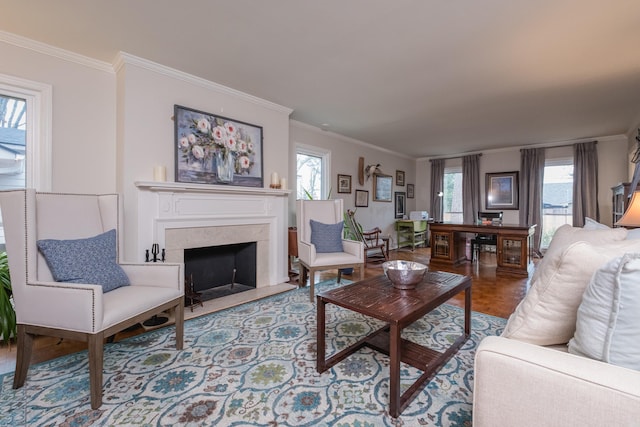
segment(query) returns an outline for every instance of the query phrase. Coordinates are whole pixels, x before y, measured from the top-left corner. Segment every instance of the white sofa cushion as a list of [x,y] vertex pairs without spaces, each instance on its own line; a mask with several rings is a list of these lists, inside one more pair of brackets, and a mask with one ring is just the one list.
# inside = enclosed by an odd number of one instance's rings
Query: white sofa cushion
[[568,348],[570,353],[633,369],[640,370],[640,306],[640,252],[616,258],[605,264],[594,273],[585,292],[578,310],[575,336],[569,342]]
[[588,230],[597,230],[602,229],[606,230],[611,228],[610,227],[595,220],[591,218],[587,217],[585,217],[585,223],[583,227],[583,229]]
[[[640,240],[622,240],[616,242],[593,244],[582,241],[574,243],[560,251],[554,250],[541,261],[531,283],[531,288],[509,319],[502,336],[540,345],[566,344],[573,336],[575,331],[577,310],[582,300],[582,296],[595,270],[611,259],[629,252],[640,252]],[[599,229],[589,233],[600,233]]]

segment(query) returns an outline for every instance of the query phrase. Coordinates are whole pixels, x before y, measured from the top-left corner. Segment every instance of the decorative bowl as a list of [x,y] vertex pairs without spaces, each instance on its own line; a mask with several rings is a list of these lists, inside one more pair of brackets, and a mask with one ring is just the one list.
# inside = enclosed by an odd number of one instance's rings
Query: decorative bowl
[[404,290],[413,289],[422,281],[428,269],[427,265],[411,261],[397,260],[383,262],[383,269],[385,274],[392,283],[395,288]]

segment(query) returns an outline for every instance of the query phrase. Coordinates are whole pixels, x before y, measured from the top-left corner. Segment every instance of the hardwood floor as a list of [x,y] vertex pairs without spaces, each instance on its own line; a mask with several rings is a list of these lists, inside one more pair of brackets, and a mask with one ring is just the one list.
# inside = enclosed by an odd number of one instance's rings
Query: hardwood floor
[[[485,252],[480,254],[480,262],[472,264],[467,263],[451,268],[444,268],[438,267],[439,270],[452,272],[471,276],[473,281],[472,290],[472,310],[499,317],[507,318],[514,310],[526,293],[529,279],[504,276],[496,277],[495,271],[497,255]],[[86,343],[47,337],[39,337],[35,340],[32,358],[32,363],[36,363],[81,350],[86,349]],[[404,259],[428,264],[430,257],[430,248],[416,248],[413,252],[409,249],[404,248],[397,251],[391,251],[390,259]],[[9,348],[4,342],[0,348],[0,374],[14,371],[16,350],[15,343]],[[369,263],[365,271],[366,278],[383,274],[381,263]],[[137,327],[117,334],[116,340],[144,332],[143,327]],[[336,277],[335,271],[320,272],[316,278],[316,282]],[[448,301],[452,304],[462,307],[464,303],[462,294]],[[349,275],[343,277],[351,279]]]

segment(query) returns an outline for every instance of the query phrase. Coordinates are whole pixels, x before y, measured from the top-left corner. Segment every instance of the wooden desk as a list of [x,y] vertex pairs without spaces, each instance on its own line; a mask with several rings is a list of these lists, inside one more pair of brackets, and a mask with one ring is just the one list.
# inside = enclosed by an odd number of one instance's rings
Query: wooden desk
[[431,239],[431,263],[440,264],[456,265],[466,260],[466,233],[474,233],[493,234],[497,235],[497,274],[503,273],[521,276],[527,276],[533,267],[533,236],[536,225],[513,225],[507,224],[495,225],[456,224],[448,223],[431,223],[430,227]]

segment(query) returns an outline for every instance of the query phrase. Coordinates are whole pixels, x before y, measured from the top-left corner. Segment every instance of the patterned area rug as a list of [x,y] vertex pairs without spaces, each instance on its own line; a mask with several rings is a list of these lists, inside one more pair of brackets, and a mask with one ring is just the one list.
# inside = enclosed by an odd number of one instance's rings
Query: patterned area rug
[[[5,374],[0,379],[0,426],[88,426],[92,425],[163,426],[359,426],[470,426],[473,376],[473,356],[478,343],[484,336],[500,334],[506,320],[477,313],[472,315],[472,336],[460,350],[396,420],[388,415],[388,357],[367,348],[361,350],[322,374],[317,374],[315,344],[316,322],[315,304],[310,304],[306,287],[187,321],[185,325],[185,350],[175,351],[173,327],[163,328],[105,346],[104,359],[104,403],[98,411],[90,408],[87,352],[81,352],[31,366],[25,386],[18,390],[11,389],[13,374]],[[464,311],[454,306],[443,305],[405,330],[403,336],[436,349],[445,347],[462,332]],[[327,347],[330,354],[382,326],[379,322],[329,304],[327,310]],[[403,387],[407,387],[421,374],[418,370],[402,363]],[[337,286],[332,282],[317,284],[317,290],[321,291]]]

